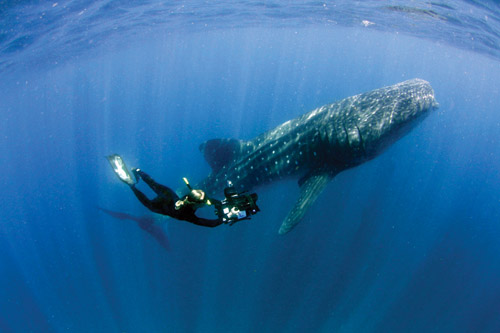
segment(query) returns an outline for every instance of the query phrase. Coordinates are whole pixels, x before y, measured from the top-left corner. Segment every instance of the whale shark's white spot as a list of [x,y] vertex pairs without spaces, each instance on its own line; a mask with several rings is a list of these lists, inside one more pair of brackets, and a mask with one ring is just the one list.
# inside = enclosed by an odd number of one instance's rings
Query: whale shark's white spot
[[362,20],[362,22],[361,22],[363,26],[367,27],[371,25],[372,25],[376,24],[368,20]]
[[317,108],[316,110],[312,111],[309,116],[308,116],[306,120],[309,120],[317,114],[318,110]]

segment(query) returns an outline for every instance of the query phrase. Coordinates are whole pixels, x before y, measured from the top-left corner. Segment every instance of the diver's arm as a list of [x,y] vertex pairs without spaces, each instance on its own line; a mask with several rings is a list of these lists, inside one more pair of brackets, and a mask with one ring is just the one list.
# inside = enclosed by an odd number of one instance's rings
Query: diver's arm
[[191,222],[197,225],[211,228],[216,227],[222,224],[223,223],[221,220],[217,219],[210,219],[198,218],[198,216],[196,220],[190,221]]
[[207,198],[206,203],[208,205],[212,205],[217,209],[219,209],[221,206],[221,201],[213,198]]
[[211,228],[219,226],[222,222],[221,220],[217,219],[207,219],[198,217],[193,213],[189,214],[180,214],[176,217],[177,219],[186,221],[194,224],[200,226],[209,227]]

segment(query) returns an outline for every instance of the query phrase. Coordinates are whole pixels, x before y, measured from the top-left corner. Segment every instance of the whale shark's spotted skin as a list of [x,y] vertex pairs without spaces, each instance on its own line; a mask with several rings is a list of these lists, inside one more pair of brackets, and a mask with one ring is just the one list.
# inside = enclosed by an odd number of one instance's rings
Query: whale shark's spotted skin
[[404,135],[428,114],[439,105],[435,101],[433,90],[428,82],[420,79],[415,79],[347,98],[331,104],[323,106],[279,126],[249,141],[230,139],[218,139],[210,140],[199,146],[214,171],[199,186],[211,193],[222,190],[230,179],[236,187],[248,190],[256,186],[289,177],[298,177],[301,193],[298,201],[281,226],[280,233],[286,233],[297,224],[325,187],[330,179],[343,170],[356,166],[373,158]]

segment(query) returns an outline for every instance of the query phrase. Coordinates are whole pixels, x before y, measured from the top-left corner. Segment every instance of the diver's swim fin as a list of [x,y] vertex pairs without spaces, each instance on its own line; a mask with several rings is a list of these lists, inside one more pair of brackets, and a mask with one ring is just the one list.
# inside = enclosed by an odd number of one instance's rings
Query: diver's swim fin
[[107,156],[106,157],[111,165],[115,173],[119,178],[122,181],[129,185],[134,185],[136,182],[129,171],[128,170],[126,165],[121,156],[117,155],[118,154],[115,154]]

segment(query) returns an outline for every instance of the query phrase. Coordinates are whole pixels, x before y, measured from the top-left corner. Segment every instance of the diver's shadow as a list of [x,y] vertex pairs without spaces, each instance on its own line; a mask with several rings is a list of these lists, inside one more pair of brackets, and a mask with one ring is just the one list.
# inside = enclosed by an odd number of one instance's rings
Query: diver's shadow
[[170,245],[167,237],[163,229],[158,226],[154,224],[156,220],[151,216],[143,216],[139,217],[125,213],[112,211],[101,207],[96,207],[101,211],[114,218],[121,220],[128,220],[136,222],[138,226],[152,236],[165,250],[170,251]]

